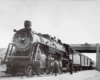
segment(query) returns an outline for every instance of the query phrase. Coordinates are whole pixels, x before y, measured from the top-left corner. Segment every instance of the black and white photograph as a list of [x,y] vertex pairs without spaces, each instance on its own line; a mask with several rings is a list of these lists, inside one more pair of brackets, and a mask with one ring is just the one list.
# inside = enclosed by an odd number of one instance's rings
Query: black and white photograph
[[100,1],[98,0],[0,0],[0,80],[100,80]]

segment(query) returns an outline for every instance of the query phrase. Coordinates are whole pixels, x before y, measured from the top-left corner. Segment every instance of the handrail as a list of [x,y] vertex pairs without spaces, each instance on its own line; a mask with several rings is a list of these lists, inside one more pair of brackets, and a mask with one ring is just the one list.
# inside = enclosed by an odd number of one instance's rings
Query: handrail
[[29,58],[29,56],[9,56],[9,58]]
[[[14,45],[11,45],[11,47],[9,55],[10,57],[12,52],[13,46]],[[8,58],[8,62],[9,60],[11,58]]]
[[34,52],[34,50],[36,46],[36,44],[33,44],[32,49],[31,55],[32,57],[32,62],[34,59],[33,55],[37,52]]
[[4,60],[4,62],[6,58],[9,50],[9,48],[12,43],[9,43],[6,53]]

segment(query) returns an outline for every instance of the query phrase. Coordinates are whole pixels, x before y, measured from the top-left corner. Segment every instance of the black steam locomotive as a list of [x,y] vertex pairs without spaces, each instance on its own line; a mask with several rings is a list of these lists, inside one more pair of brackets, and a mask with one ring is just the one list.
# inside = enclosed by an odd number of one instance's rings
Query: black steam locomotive
[[[49,67],[51,62],[54,58],[61,59],[62,59],[62,71],[69,71],[70,68],[72,68],[72,70],[79,70],[92,68],[93,64],[93,61],[87,57],[75,51],[68,45],[61,42],[61,40],[55,40],[55,38],[47,34],[43,34],[37,33],[33,31],[26,29],[20,29],[22,30],[15,31],[15,33],[13,39],[13,43],[10,43],[8,46],[8,47],[4,60],[3,59],[2,64],[6,64],[7,67],[6,72],[8,73],[15,74],[19,72],[26,74],[29,76],[30,76],[35,72],[40,73],[46,72],[46,71]],[[71,59],[73,63],[73,67],[69,67],[68,64],[70,64],[70,63]]]

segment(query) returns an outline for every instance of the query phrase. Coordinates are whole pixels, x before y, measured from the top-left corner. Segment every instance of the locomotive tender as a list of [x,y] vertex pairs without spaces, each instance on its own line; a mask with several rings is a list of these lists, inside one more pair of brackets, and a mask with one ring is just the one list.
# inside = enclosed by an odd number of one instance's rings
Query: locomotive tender
[[5,64],[6,64],[7,68],[6,71],[7,73],[16,74],[18,72],[24,73],[26,75],[30,76],[34,73],[32,72],[44,72],[48,69],[53,58],[61,59],[62,57],[62,64],[63,70],[67,70],[71,68],[70,67],[68,68],[67,66],[69,62],[70,64],[69,59],[73,61],[73,69],[77,69],[75,68],[82,69],[84,65],[85,66],[89,67],[93,65],[90,65],[91,60],[89,60],[88,59],[90,58],[85,59],[87,60],[88,60],[88,64],[88,65],[81,64],[86,62],[82,62],[85,61],[82,57],[85,55],[79,54],[80,53],[74,51],[69,45],[62,43],[59,39],[58,41],[54,38],[47,34],[43,34],[37,33],[29,29],[23,28],[25,29],[21,29],[17,31],[15,30],[14,29],[15,33],[13,38],[13,42],[8,45],[8,47],[4,60],[0,63]]
[[66,50],[67,50],[70,61],[71,59],[73,63],[73,71],[87,70],[95,68],[96,66],[94,61],[88,57],[82,54],[77,51],[76,51],[71,47],[67,44],[64,44]]

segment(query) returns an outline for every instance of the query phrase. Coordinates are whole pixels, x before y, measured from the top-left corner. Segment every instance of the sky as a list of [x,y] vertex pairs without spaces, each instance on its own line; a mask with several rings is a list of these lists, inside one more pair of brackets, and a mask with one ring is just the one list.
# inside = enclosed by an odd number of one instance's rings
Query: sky
[[24,21],[26,20],[30,20],[32,23],[32,30],[33,30],[40,33],[46,34],[50,34],[51,36],[55,36],[60,39],[62,40],[62,42],[69,44],[74,44],[95,43],[100,43],[100,35],[99,37],[100,31],[100,1],[98,0],[94,1],[96,0],[0,0],[0,48],[4,48],[8,46],[8,44],[12,41],[13,33],[14,35],[13,29],[17,29],[18,30],[24,27]]

